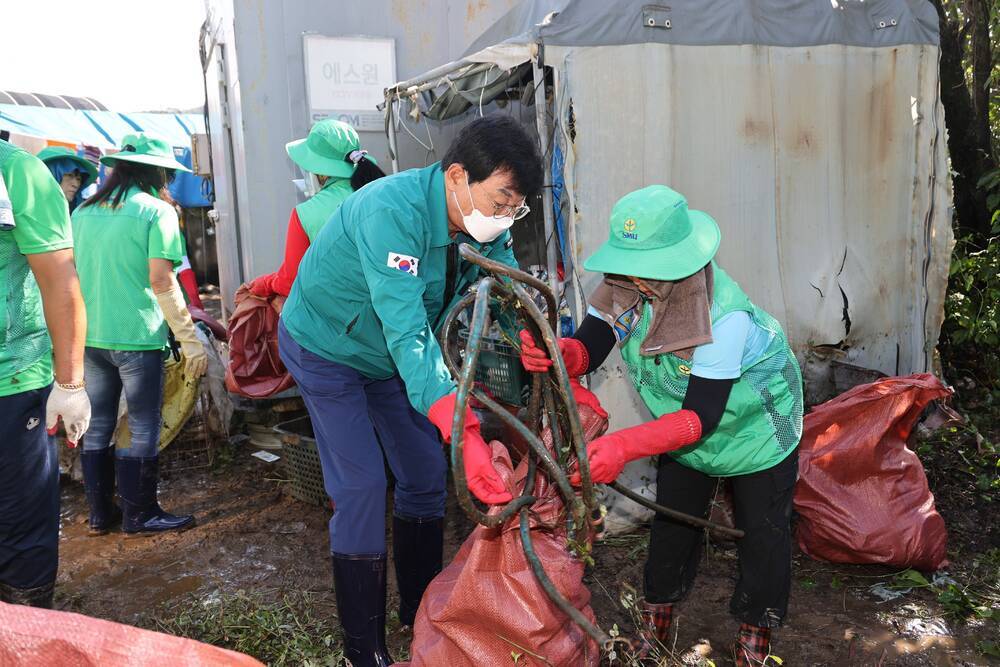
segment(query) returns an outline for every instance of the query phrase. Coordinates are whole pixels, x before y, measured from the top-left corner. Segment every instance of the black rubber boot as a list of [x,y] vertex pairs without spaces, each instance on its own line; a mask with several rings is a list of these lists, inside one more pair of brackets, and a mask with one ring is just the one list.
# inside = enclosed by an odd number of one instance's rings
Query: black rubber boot
[[122,504],[123,515],[122,526],[125,533],[130,535],[159,533],[167,531],[185,529],[194,525],[194,517],[190,515],[177,516],[166,512],[157,503],[158,457],[117,457],[116,462],[119,494]]
[[386,646],[385,636],[386,582],[386,555],[380,554],[342,555],[333,554],[333,573],[338,613],[343,630],[345,656],[354,667],[387,667],[393,663]]
[[110,447],[101,450],[81,451],[81,458],[86,494],[89,507],[89,534],[94,535],[103,535],[120,522],[122,517],[121,511],[114,502],[115,471],[114,448]]
[[423,594],[432,579],[442,570],[443,552],[443,532],[444,522],[442,518],[420,519],[405,518],[394,515],[392,539],[395,570],[400,597],[399,619],[403,626],[412,626]]
[[19,588],[0,582],[0,602],[47,609],[51,609],[53,605],[54,581],[34,588]]

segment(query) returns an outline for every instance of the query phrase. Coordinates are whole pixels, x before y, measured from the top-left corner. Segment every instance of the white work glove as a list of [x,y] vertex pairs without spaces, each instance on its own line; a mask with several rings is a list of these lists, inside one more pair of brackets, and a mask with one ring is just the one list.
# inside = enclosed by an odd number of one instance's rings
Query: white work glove
[[175,283],[169,291],[155,294],[159,305],[169,327],[180,345],[184,361],[184,371],[187,379],[196,379],[204,375],[208,364],[208,357],[200,340],[197,336],[194,323],[184,302],[180,287]]
[[59,419],[63,421],[69,446],[74,448],[88,429],[91,417],[91,406],[89,398],[83,385],[63,385],[55,383],[50,393],[46,406],[46,427],[49,434],[54,435],[56,431]]

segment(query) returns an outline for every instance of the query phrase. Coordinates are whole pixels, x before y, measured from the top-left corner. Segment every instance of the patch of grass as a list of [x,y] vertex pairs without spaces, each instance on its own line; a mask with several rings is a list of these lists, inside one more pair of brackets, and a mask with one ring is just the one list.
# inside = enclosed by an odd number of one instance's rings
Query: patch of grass
[[153,620],[155,630],[188,638],[250,655],[271,666],[336,667],[344,663],[338,625],[332,606],[329,613],[316,617],[316,608],[324,603],[308,592],[286,593],[276,600],[267,600],[262,593],[242,591],[208,599],[188,598],[175,603]]

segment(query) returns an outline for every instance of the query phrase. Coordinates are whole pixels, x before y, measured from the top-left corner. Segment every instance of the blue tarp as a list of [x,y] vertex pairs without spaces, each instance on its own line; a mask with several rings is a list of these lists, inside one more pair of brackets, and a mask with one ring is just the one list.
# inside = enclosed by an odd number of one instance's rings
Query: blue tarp
[[[169,187],[171,197],[183,208],[208,207],[212,205],[211,198],[211,184],[209,180],[193,174],[178,171]],[[181,154],[176,156],[178,161],[190,168],[192,164],[191,149],[186,147]]]
[[178,148],[190,148],[190,133],[204,133],[204,118],[198,114],[152,113],[121,113],[110,111],[75,110],[0,104],[0,130],[6,130],[12,133],[67,143],[89,145],[104,149],[117,148],[124,134],[141,130],[166,141]]

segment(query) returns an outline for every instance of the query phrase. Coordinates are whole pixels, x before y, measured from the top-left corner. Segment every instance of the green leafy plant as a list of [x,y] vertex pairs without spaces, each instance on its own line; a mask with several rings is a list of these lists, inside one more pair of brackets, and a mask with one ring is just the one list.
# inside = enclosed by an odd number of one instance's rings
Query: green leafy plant
[[992,227],[991,234],[995,235],[1000,233],[1000,168],[996,168],[988,171],[978,180],[977,187],[987,193],[987,198],[986,202],[987,208],[992,212]]
[[894,576],[887,588],[894,590],[905,591],[924,589],[934,594],[945,615],[957,621],[1000,619],[1000,552],[999,548],[984,553],[974,560],[965,584],[960,584],[946,577],[936,578],[932,581],[916,570],[908,569]]
[[[967,237],[957,242],[952,258],[949,274],[950,278],[949,291],[946,299],[944,331],[948,343],[954,346],[965,344],[994,348],[1000,343],[1000,271],[1000,238],[995,237],[988,239],[984,246]],[[996,350],[992,349],[992,362],[996,364]]]
[[1000,642],[989,640],[985,640],[977,642],[976,647],[977,649],[982,655],[990,657],[1000,658]]
[[926,588],[931,586],[931,584],[924,575],[917,571],[912,569],[908,569],[896,575],[893,579],[888,588],[899,590],[918,588]]

